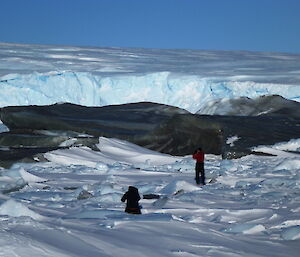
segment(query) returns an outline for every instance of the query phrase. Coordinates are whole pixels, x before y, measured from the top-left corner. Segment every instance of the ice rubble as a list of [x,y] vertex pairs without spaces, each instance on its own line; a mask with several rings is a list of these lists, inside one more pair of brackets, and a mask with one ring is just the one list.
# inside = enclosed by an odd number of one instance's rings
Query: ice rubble
[[44,182],[47,180],[46,179],[33,175],[28,172],[22,167],[12,167],[11,169],[6,171],[1,171],[0,169],[0,192],[9,192],[18,190],[29,184],[40,182]]
[[14,217],[28,216],[34,219],[41,219],[42,217],[42,216],[35,212],[31,210],[23,204],[10,199],[11,200],[8,200],[1,205],[0,206],[0,215],[6,215]]
[[[288,242],[300,239],[299,192],[299,166],[288,164],[292,161],[299,161],[299,154],[277,150],[284,155],[274,157],[248,156],[235,160],[221,160],[219,156],[207,155],[205,167],[207,178],[215,178],[215,182],[200,188],[194,184],[194,160],[189,156],[179,158],[153,152],[122,140],[100,138],[99,145],[101,153],[79,147],[51,152],[51,163],[20,164],[9,170],[1,169],[1,175],[10,174],[14,177],[36,182],[40,180],[27,174],[33,174],[38,177],[44,177],[48,180],[41,184],[33,183],[16,192],[9,194],[11,201],[0,197],[0,219],[7,221],[1,224],[0,234],[5,236],[8,229],[18,231],[20,216],[28,216],[40,224],[26,226],[27,236],[36,243],[33,235],[38,226],[47,225],[51,231],[60,229],[61,241],[65,238],[63,232],[67,231],[69,236],[76,235],[77,239],[104,240],[95,244],[101,248],[108,244],[118,245],[125,240],[129,245],[139,241],[139,247],[131,247],[133,256],[142,256],[140,252],[149,249],[150,238],[156,238],[160,235],[165,235],[151,247],[151,257],[158,252],[156,245],[160,247],[163,256],[173,256],[174,249],[182,249],[195,255],[205,256],[208,249],[226,248],[226,255],[218,251],[217,256],[235,255],[252,256],[267,256],[270,251],[275,251],[275,256],[297,256],[299,249],[295,243],[292,247]],[[162,196],[158,204],[153,200],[141,200],[143,216],[137,217],[124,213],[124,205],[119,200],[130,184],[138,187],[141,195],[152,193]],[[76,198],[84,189],[91,194],[91,198],[80,200]],[[294,149],[295,141],[285,143],[284,150]],[[115,256],[110,247],[106,248],[107,256]],[[162,240],[167,240],[168,244],[158,244]],[[41,240],[49,238],[42,233]],[[18,233],[9,235],[17,239]],[[127,256],[126,253],[119,252],[119,256]],[[90,245],[86,250],[97,249]],[[118,157],[121,162],[115,162]],[[44,245],[45,251],[49,247]],[[37,250],[29,249],[33,253]]]
[[84,72],[61,72],[55,73],[10,74],[0,78],[0,106],[25,105],[47,105],[62,102],[68,102],[88,106],[102,106],[114,104],[122,104],[134,102],[148,101],[170,105],[185,109],[193,113],[198,112],[203,113],[207,113],[207,106],[214,101],[221,99],[230,99],[245,96],[252,98],[264,95],[276,94],[292,100],[299,101],[300,86],[295,85],[264,83],[257,83],[249,81],[221,81],[202,77],[198,75],[175,75],[169,72],[161,72],[145,74],[109,75],[111,76],[95,75]]

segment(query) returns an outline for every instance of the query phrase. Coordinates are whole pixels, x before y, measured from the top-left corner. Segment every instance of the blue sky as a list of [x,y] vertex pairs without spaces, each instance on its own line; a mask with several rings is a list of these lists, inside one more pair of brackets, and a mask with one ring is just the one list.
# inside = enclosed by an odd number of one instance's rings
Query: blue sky
[[230,50],[270,51],[300,53],[300,0],[0,0],[1,13],[0,18],[0,42],[9,42],[43,44],[90,46],[162,48]]

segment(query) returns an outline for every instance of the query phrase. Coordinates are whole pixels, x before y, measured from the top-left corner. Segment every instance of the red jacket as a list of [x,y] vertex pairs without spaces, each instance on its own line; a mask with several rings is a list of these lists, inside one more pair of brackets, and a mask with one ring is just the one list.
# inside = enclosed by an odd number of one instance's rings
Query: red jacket
[[193,160],[194,158],[197,162],[202,163],[204,162],[204,152],[198,152],[194,154],[193,155]]

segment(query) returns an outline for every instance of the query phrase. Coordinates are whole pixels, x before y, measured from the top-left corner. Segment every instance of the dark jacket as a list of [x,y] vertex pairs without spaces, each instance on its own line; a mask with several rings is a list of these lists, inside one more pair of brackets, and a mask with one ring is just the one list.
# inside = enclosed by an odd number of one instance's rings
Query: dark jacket
[[129,186],[128,190],[123,196],[121,199],[122,202],[125,202],[127,199],[125,212],[135,214],[141,214],[139,203],[138,203],[140,199],[141,199],[137,188],[132,186]]

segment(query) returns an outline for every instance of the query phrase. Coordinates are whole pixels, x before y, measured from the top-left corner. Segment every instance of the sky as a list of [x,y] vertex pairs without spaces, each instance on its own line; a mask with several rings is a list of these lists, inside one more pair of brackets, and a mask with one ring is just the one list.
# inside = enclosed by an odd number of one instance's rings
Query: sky
[[0,0],[1,13],[0,18],[0,42],[86,46],[113,47],[162,48],[173,49],[228,50],[241,50],[258,51],[300,53],[300,0],[294,0]]

